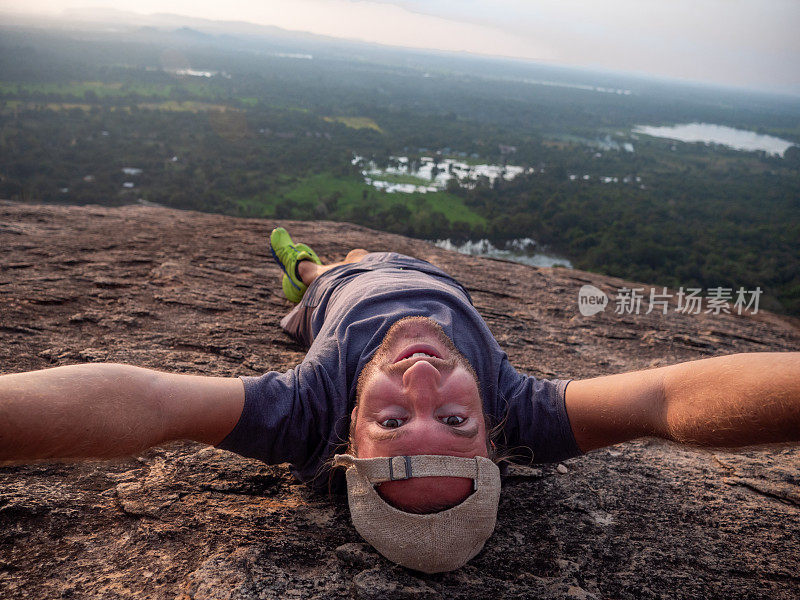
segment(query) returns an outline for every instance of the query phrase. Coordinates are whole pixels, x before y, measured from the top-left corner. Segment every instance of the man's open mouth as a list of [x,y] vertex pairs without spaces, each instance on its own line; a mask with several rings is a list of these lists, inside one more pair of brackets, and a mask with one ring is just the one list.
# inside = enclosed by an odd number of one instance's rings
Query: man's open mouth
[[428,345],[421,345],[417,344],[404,349],[400,354],[393,362],[396,363],[409,358],[425,357],[441,359],[441,357],[438,352]]

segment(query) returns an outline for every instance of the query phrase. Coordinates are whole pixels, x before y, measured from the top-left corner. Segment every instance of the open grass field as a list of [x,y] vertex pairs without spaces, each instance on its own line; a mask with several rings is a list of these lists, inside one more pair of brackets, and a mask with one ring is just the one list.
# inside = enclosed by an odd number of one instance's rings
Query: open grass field
[[274,216],[277,204],[284,203],[313,210],[317,205],[322,204],[332,212],[326,216],[345,218],[355,210],[361,210],[367,212],[387,210],[396,205],[403,205],[412,212],[437,211],[441,213],[452,223],[459,221],[471,224],[485,224],[485,219],[464,205],[461,198],[445,192],[417,193],[412,194],[388,193],[377,190],[355,178],[341,178],[328,173],[322,173],[292,180],[286,180],[278,193],[260,198],[245,198],[238,200],[239,205],[246,214],[253,216]]
[[182,102],[172,101],[164,101],[166,102],[144,103],[137,104],[139,108],[172,112],[192,112],[194,113],[212,111],[227,112],[227,111],[238,112],[242,109],[233,108],[222,104],[217,104],[194,101],[186,101]]
[[85,111],[89,111],[92,107],[92,104],[82,103],[67,103],[45,102],[29,102],[18,100],[8,100],[4,101],[0,100],[0,113],[5,114],[13,113],[18,110],[33,109],[42,108],[57,111],[77,109]]
[[[220,112],[239,112],[243,110],[222,104],[218,104],[195,101],[187,101],[181,102],[169,100],[161,102],[147,102],[135,104],[139,109],[172,112],[190,112],[195,113],[215,111]],[[19,110],[27,110],[46,109],[56,111],[64,111],[77,109],[89,112],[96,105],[85,103],[55,102],[33,102],[18,100],[0,100],[0,114],[7,114]],[[129,111],[129,106],[115,106],[107,109],[113,110]]]
[[413,175],[405,174],[384,173],[379,175],[367,175],[375,180],[385,181],[391,183],[399,183],[416,185],[421,186],[432,185],[430,180],[419,177]]
[[114,98],[123,97],[133,94],[146,97],[161,98],[168,98],[178,91],[188,92],[193,95],[203,97],[211,97],[218,91],[216,86],[210,82],[196,81],[184,81],[174,84],[157,84],[142,82],[110,82],[86,81],[63,83],[35,82],[6,82],[0,81],[0,96],[17,96],[31,94],[47,94],[73,98],[86,99],[87,92],[97,98]]
[[324,120],[330,122],[338,122],[354,129],[372,129],[381,133],[383,133],[383,131],[380,127],[372,118],[366,117],[355,117],[338,116],[334,117],[324,117]]

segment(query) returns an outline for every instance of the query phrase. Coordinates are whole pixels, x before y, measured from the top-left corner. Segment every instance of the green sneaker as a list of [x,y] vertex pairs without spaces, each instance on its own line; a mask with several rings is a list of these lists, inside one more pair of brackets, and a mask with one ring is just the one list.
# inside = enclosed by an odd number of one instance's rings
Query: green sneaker
[[310,260],[316,264],[323,264],[311,248],[304,244],[294,244],[287,231],[282,226],[273,230],[270,236],[270,249],[273,257],[283,271],[282,288],[288,300],[295,303],[300,302],[307,288],[297,273],[297,265],[302,260]]

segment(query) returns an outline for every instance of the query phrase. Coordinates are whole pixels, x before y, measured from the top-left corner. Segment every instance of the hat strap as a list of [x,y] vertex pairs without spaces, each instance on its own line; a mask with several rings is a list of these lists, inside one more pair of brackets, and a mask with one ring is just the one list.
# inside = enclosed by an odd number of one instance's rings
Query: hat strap
[[476,480],[479,472],[479,457],[470,458],[445,455],[422,455],[383,457],[364,459],[359,459],[348,454],[340,454],[335,456],[334,465],[339,466],[355,466],[361,475],[365,477],[372,483],[380,483],[388,481],[402,480],[414,477],[461,477]]

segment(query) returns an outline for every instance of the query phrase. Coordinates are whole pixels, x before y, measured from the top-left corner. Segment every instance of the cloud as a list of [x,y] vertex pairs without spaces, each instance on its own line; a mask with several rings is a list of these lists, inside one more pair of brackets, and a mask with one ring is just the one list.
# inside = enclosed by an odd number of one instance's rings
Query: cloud
[[800,84],[800,36],[796,33],[800,18],[800,3],[793,0],[660,0],[494,0],[376,0],[369,2],[397,6],[414,13],[491,28],[546,47],[553,58],[567,63],[658,73],[680,77],[696,77],[742,83],[762,83],[768,79],[776,83]]

